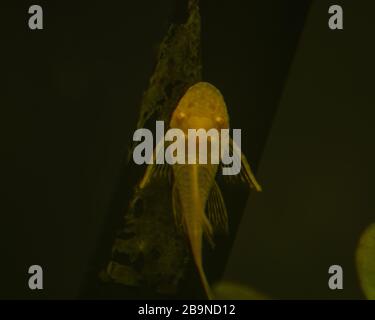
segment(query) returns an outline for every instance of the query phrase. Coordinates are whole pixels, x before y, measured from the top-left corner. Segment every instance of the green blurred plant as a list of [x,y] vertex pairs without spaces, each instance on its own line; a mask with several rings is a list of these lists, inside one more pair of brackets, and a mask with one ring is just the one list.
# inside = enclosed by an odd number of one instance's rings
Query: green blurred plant
[[213,291],[214,298],[218,300],[266,300],[270,299],[270,298],[254,289],[242,284],[228,281],[222,281],[215,284],[212,289]]
[[363,291],[367,298],[371,300],[375,300],[375,223],[369,226],[362,234],[357,248],[356,255],[356,259],[357,269],[361,286]]

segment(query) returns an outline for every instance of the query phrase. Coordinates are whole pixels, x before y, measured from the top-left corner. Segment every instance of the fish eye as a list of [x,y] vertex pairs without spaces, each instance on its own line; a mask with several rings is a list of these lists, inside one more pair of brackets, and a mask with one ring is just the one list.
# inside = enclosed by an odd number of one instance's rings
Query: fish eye
[[219,116],[215,118],[215,121],[220,125],[222,125],[224,123],[224,119],[221,117]]
[[179,112],[177,115],[177,119],[181,120],[185,118],[186,118],[186,114],[183,112]]

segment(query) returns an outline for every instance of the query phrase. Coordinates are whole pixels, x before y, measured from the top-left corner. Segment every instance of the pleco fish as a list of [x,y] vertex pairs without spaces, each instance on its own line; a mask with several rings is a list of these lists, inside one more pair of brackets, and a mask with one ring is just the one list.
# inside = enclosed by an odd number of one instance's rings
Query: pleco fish
[[[173,181],[172,196],[174,217],[177,225],[182,227],[189,240],[191,251],[203,286],[209,300],[213,298],[203,267],[202,258],[202,235],[204,234],[209,242],[213,245],[213,234],[215,230],[228,230],[228,219],[226,209],[221,192],[215,180],[219,164],[211,164],[208,158],[207,164],[196,163],[192,164],[187,163],[183,164],[179,163],[172,165]],[[218,130],[229,129],[229,119],[225,102],[219,90],[209,83],[199,82],[189,88],[178,104],[171,117],[170,128],[177,128],[183,131],[187,138],[189,129],[203,129],[207,131],[213,128]],[[256,191],[261,191],[261,187],[257,182],[244,155],[241,153],[241,170],[238,176]],[[156,172],[167,172],[164,165],[153,164],[148,166],[144,177],[140,184],[140,188],[144,187]],[[235,148],[234,142],[230,139],[231,150]],[[210,140],[206,143],[209,148]],[[200,153],[196,151],[196,157]]]

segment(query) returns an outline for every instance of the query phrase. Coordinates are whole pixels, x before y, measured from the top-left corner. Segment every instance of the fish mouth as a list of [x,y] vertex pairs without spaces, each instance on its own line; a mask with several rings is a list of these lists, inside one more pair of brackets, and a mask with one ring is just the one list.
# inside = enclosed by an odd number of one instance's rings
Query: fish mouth
[[193,117],[195,116],[188,118],[185,125],[184,126],[184,131],[186,131],[186,134],[188,129],[196,129],[194,130],[202,129],[206,131],[210,130],[211,129],[219,129],[219,128],[213,119],[206,117]]

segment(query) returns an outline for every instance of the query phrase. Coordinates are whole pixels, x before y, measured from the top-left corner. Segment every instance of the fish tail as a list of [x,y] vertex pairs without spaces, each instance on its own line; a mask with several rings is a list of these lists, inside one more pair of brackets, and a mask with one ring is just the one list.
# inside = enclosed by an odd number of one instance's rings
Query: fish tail
[[203,287],[208,299],[211,300],[213,300],[213,296],[211,288],[208,282],[207,278],[203,269],[203,267],[199,268],[201,269],[198,268],[199,273]]
[[203,288],[208,299],[209,300],[213,300],[213,296],[211,288],[209,284],[205,273],[203,268],[202,263],[200,267],[198,267],[198,270],[199,274],[203,287]]
[[213,233],[212,226],[205,214],[204,209],[204,201],[202,198],[202,184],[198,182],[200,181],[198,169],[201,168],[197,165],[185,166],[186,172],[185,170],[186,175],[180,177],[180,178],[184,185],[183,190],[185,191],[182,203],[182,210],[183,224],[189,240],[192,254],[202,285],[208,299],[212,300],[212,293],[203,267],[202,258],[202,242],[203,233],[212,245],[212,236]]
[[192,227],[190,229],[188,225],[188,232],[190,240],[192,253],[197,270],[204,290],[206,294],[208,299],[211,300],[213,299],[212,292],[209,284],[203,267],[202,258],[202,233],[201,229],[200,231],[198,226],[189,226]]

